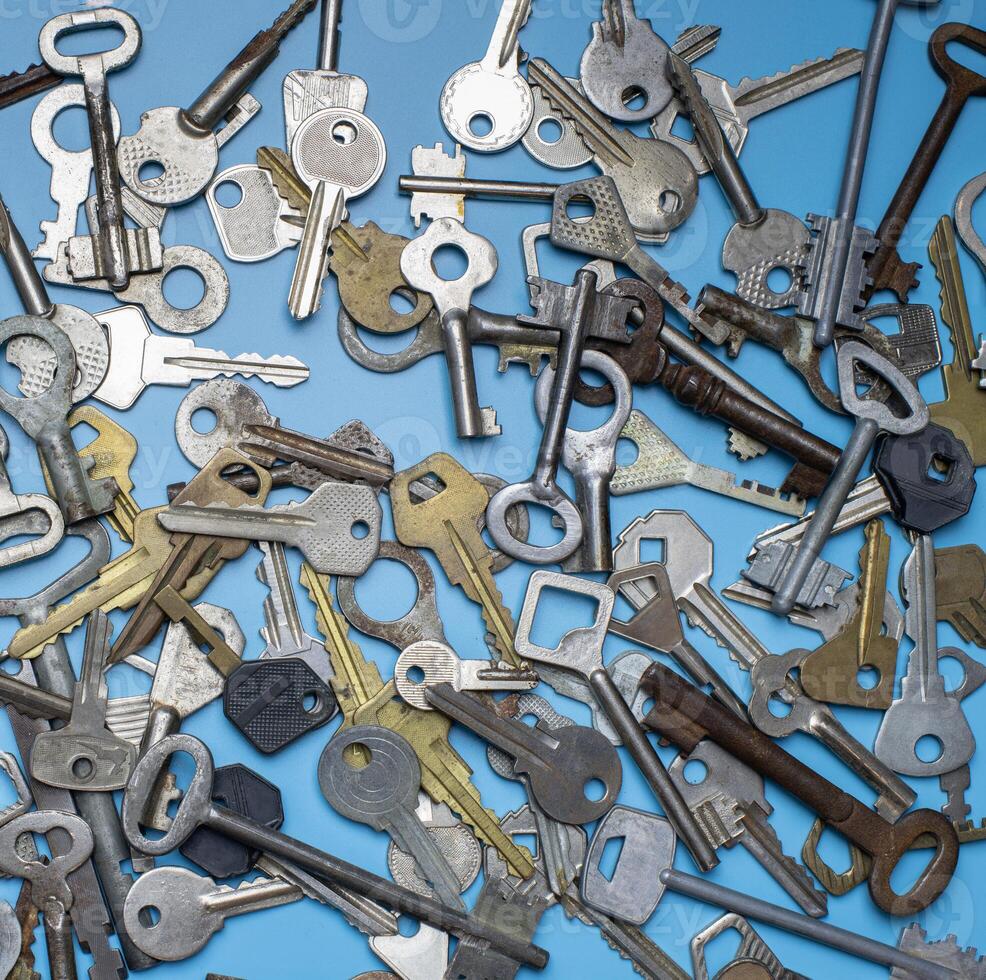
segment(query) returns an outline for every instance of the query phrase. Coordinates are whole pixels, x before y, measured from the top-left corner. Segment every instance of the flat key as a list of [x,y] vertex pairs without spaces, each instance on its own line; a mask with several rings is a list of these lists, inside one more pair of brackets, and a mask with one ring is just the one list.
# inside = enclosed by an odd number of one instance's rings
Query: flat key
[[[469,598],[481,606],[484,620],[499,658],[515,667],[521,664],[514,648],[514,623],[493,577],[493,555],[477,529],[477,520],[481,518],[490,502],[487,488],[448,454],[434,454],[410,469],[396,474],[390,486],[391,505],[396,536],[404,545],[427,548],[434,552],[452,584],[460,586]],[[435,475],[442,489],[433,496],[423,499],[411,495],[411,485],[429,475]]]
[[[864,64],[864,52],[857,49],[840,48],[829,58],[812,59],[776,74],[756,79],[743,78],[736,86],[709,72],[696,69],[696,77],[705,97],[720,120],[735,153],[739,155],[747,139],[750,121],[755,117],[859,73]],[[711,168],[698,145],[672,132],[676,119],[684,111],[679,101],[673,100],[650,124],[653,137],[672,143],[686,154],[700,175],[709,173]]]
[[460,883],[458,877],[416,813],[417,800],[420,787],[420,767],[413,748],[402,736],[379,726],[358,725],[336,735],[323,751],[318,764],[318,779],[323,796],[336,811],[349,819],[388,833],[398,847],[412,855],[424,880],[429,883],[440,901],[450,907],[465,911],[465,905],[460,897]]
[[946,82],[946,89],[941,102],[876,232],[881,245],[866,266],[871,281],[864,293],[865,300],[881,289],[892,289],[902,302],[906,302],[910,291],[916,284],[915,272],[920,266],[916,263],[904,263],[897,252],[897,246],[908,222],[966,104],[971,98],[986,96],[986,77],[952,58],[948,52],[948,44],[961,44],[981,54],[986,53],[986,32],[965,24],[951,23],[942,25],[935,30],[929,41],[929,56],[936,71]]
[[[451,75],[442,90],[439,107],[443,123],[456,142],[481,152],[494,152],[506,149],[522,138],[530,123],[533,112],[533,103],[529,86],[519,70],[521,54],[518,34],[530,16],[534,0],[502,0],[487,51],[481,60],[464,65]],[[491,127],[484,133],[482,123],[487,121]]]
[[31,772],[36,779],[58,788],[80,791],[105,791],[121,789],[126,785],[137,758],[135,747],[124,739],[115,736],[106,729],[107,700],[104,687],[103,672],[109,647],[110,625],[105,613],[97,611],[91,615],[87,632],[81,677],[75,689],[71,719],[63,728],[39,734],[35,741],[31,757]]
[[[474,696],[456,691],[448,683],[426,688],[426,697],[433,706],[514,757],[515,772],[528,774],[531,791],[546,813],[563,822],[582,823],[597,819],[611,808],[622,784],[622,768],[615,750],[606,738],[593,729],[577,726],[552,731],[540,724],[534,727],[500,716]],[[586,797],[585,786],[595,778],[604,784],[605,792],[598,800]]]
[[202,506],[176,502],[159,516],[159,522],[168,530],[174,532],[258,541],[275,541],[298,548],[315,570],[321,574],[361,575],[376,557],[379,546],[382,512],[376,496],[370,487],[327,482],[311,493],[304,501],[268,508],[245,506],[231,507],[219,503]]
[[[151,204],[169,206],[189,201],[202,192],[212,179],[218,163],[219,145],[214,130],[257,78],[275,59],[282,39],[295,27],[316,4],[317,0],[294,0],[269,29],[259,32],[227,66],[189,108],[163,107],[142,113],[140,130],[121,140],[119,147],[119,165],[122,178],[136,195]],[[140,173],[147,163],[158,163],[163,169],[163,173],[143,180]]]
[[0,76],[0,108],[8,107],[16,103],[60,84],[63,77],[50,69],[47,65],[30,65],[26,70],[13,72],[4,76]]
[[538,675],[532,670],[514,669],[503,663],[461,659],[447,644],[434,640],[422,640],[408,646],[400,654],[394,668],[394,681],[398,692],[405,701],[421,710],[434,710],[425,695],[425,688],[440,683],[448,683],[457,691],[529,691],[538,684]]
[[935,584],[937,603],[937,619],[950,622],[966,642],[975,644],[981,648],[986,648],[986,554],[979,545],[971,544],[935,550],[936,573]]

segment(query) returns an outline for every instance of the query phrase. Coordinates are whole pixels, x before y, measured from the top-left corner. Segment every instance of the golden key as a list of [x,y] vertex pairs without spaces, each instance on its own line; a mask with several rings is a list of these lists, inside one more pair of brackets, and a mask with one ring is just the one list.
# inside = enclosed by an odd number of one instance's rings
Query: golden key
[[[481,606],[484,620],[501,660],[519,667],[523,662],[514,649],[514,623],[493,578],[492,567],[493,556],[478,530],[478,523],[484,516],[490,498],[487,489],[450,455],[438,453],[395,475],[390,485],[390,497],[396,536],[404,545],[427,548],[434,552],[452,584],[460,586],[469,598]],[[428,475],[435,476],[444,488],[428,499],[420,500],[411,497],[410,485]]]

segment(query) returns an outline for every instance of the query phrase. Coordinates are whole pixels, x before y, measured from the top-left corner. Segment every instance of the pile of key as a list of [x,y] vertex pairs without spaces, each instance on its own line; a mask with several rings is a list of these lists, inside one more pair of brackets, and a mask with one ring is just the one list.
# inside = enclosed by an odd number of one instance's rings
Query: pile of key
[[[391,971],[366,978],[505,980],[549,963],[537,926],[552,905],[598,931],[643,978],[681,980],[690,974],[644,930],[667,890],[725,911],[689,942],[694,978],[713,974],[709,945],[731,930],[740,942],[716,978],[795,978],[747,921],[752,919],[887,967],[899,978],[986,978],[986,965],[952,936],[931,938],[914,918],[948,893],[962,845],[986,839],[966,800],[975,743],[963,701],[986,682],[986,667],[962,647],[939,647],[937,623],[947,621],[966,644],[986,649],[986,559],[979,544],[936,547],[936,532],[969,514],[986,451],[986,345],[976,347],[956,236],[986,270],[986,248],[971,220],[986,174],[968,182],[928,245],[954,358],[943,366],[935,310],[907,302],[918,270],[896,248],[967,100],[986,93],[986,79],[954,59],[958,45],[986,53],[986,30],[951,22],[935,28],[928,49],[945,94],[875,233],[856,223],[872,122],[898,1],[878,0],[868,44],[737,85],[692,65],[718,44],[720,28],[698,25],[665,40],[628,0],[604,0],[574,79],[520,47],[535,0],[502,0],[486,54],[451,73],[437,106],[455,148],[416,146],[400,184],[419,234],[411,239],[350,218],[348,205],[376,185],[388,159],[383,132],[366,113],[367,82],[337,69],[342,0],[321,0],[317,66],[284,77],[285,146],[260,146],[254,161],[219,171],[220,151],[261,109],[248,91],[318,0],[296,0],[241,50],[189,106],[148,109],[128,136],[109,96],[109,74],[134,62],[143,40],[136,18],[104,5],[52,17],[39,32],[41,64],[0,79],[0,107],[37,95],[30,135],[51,167],[56,216],[33,251],[0,200],[0,249],[24,308],[0,323],[0,342],[20,375],[18,396],[0,387],[0,409],[35,442],[48,493],[14,493],[0,450],[0,569],[52,553],[66,535],[80,540],[85,557],[37,594],[0,603],[19,623],[1,656],[0,691],[19,755],[0,753],[16,801],[0,811],[0,875],[24,880],[16,908],[0,900],[0,980],[37,979],[34,932],[43,921],[50,978],[75,980],[75,940],[91,956],[90,979],[111,980],[201,952],[228,918],[310,898],[339,912]],[[501,365],[528,364],[542,433],[530,478],[510,484],[439,451],[400,470],[389,447],[358,419],[321,438],[286,426],[237,374],[287,388],[307,380],[310,369],[295,356],[228,355],[187,339],[223,315],[231,290],[224,266],[204,249],[161,241],[168,210],[203,196],[228,259],[254,263],[296,247],[286,305],[297,321],[317,315],[330,270],[339,290],[338,338],[348,356],[371,372],[400,373],[434,352],[445,355],[456,434],[463,440],[500,436],[495,409],[481,406],[472,345],[496,345]],[[762,205],[738,160],[755,116],[858,74],[839,200],[803,217]],[[273,755],[302,740],[327,808],[387,835],[389,879],[284,832],[280,788],[241,763],[216,768],[209,746],[181,729],[186,719],[220,700],[231,745]],[[683,509],[649,510],[613,537],[609,498],[686,484],[794,518],[757,536],[738,580],[719,595],[712,586],[713,538]],[[126,411],[149,385],[191,386],[174,416],[177,445],[196,473],[142,509],[132,495],[137,439],[87,399]],[[532,313],[497,314],[473,306],[473,295],[497,275],[497,250],[465,220],[465,200],[477,196],[547,203],[552,217],[522,231]],[[691,459],[633,401],[634,387],[657,383],[678,404],[726,425],[730,450],[745,461],[776,449],[794,462],[778,490]],[[642,244],[663,245],[696,209],[701,175],[718,185],[735,218],[720,255],[735,292],[706,284],[695,301]],[[721,345],[732,358],[749,339],[777,351],[822,407],[855,420],[844,447],[823,440],[710,351]],[[467,179],[465,152],[500,152],[518,143],[548,168],[597,167],[599,175],[556,184]],[[266,585],[261,645],[248,642],[232,611],[199,599],[237,558]],[[414,606],[397,620],[375,620],[356,601],[356,583],[378,559],[405,565],[418,585]],[[484,740],[492,772],[520,784],[527,802],[502,816],[487,807],[451,737],[454,723]],[[874,907],[903,921],[897,948],[824,921],[829,901],[865,882]],[[431,562],[480,609],[487,650],[460,656],[445,636]],[[706,875],[739,843],[801,911],[720,884]],[[822,637],[816,647],[770,652],[722,597],[769,611]],[[797,731],[819,740],[876,795],[872,806],[831,782],[777,740]],[[816,816],[797,860],[770,825],[767,785],[778,784]],[[45,283],[108,291],[119,305],[97,315],[50,299]],[[545,592],[594,612],[543,646]],[[569,284],[539,274],[538,240],[587,258]],[[69,152],[53,136],[54,118],[73,105],[86,109],[90,148]],[[562,568],[532,570],[516,619],[494,577],[515,561]],[[165,299],[164,278],[181,267],[199,273],[204,296],[188,310]],[[112,50],[63,55],[65,35],[112,25],[123,37]],[[872,749],[842,727],[832,705],[882,711]],[[105,674],[121,662],[149,676],[148,693],[110,698]],[[825,558],[830,536],[861,527],[858,572]],[[895,520],[910,548],[899,570],[903,611],[889,590],[891,536],[882,518]],[[624,764],[634,766],[653,796],[653,812],[619,803]],[[836,872],[818,849],[826,827],[850,843],[851,867]],[[361,652],[354,629],[397,649],[392,677]],[[711,661],[689,641],[680,613],[750,674],[748,684],[719,653]],[[946,804],[922,809],[908,777],[937,777]],[[610,414],[591,432],[570,426],[575,402]],[[371,349],[363,332],[414,337],[397,353]],[[939,367],[946,397],[928,405],[916,382]],[[440,273],[437,252],[453,247],[465,258],[458,279]],[[585,706],[592,725],[575,724],[548,690]],[[543,544],[530,517],[537,507],[550,512],[556,534]],[[78,679],[65,640],[77,629],[84,642]],[[947,688],[943,660],[959,662],[962,682]],[[635,461],[617,466],[618,441],[635,444]],[[307,494],[287,504],[268,501],[278,487]],[[920,871],[906,890],[895,871],[903,861]],[[634,646],[604,661],[607,636]],[[81,448],[72,430],[83,424],[98,434]],[[693,141],[673,131],[679,115],[691,121]],[[208,432],[192,423],[203,410],[215,416]],[[401,915],[420,923],[413,936],[398,929]],[[472,909],[462,898],[484,872]],[[384,540],[386,498],[395,538]],[[650,123],[646,139],[622,124]],[[869,302],[889,288],[899,303]],[[113,559],[110,530],[127,548]],[[288,549],[302,557],[297,584]],[[185,864],[158,863],[177,849]]]

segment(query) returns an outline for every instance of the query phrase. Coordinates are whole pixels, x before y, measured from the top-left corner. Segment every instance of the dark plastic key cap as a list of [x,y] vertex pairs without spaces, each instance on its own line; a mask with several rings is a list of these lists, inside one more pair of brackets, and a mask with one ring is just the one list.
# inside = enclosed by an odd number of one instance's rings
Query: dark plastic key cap
[[[644,721],[687,754],[705,736],[761,774],[768,776],[811,808],[819,816],[873,858],[873,868],[868,881],[871,897],[882,910],[894,915],[909,915],[928,907],[945,889],[950,881],[958,860],[958,839],[951,823],[943,814],[929,809],[914,810],[892,824],[796,759],[753,726],[746,723],[662,664],[654,663],[643,675],[640,686],[654,697],[656,703]],[[903,895],[894,891],[890,882],[892,871],[917,838],[927,833],[936,841],[936,852],[914,885]]]
[[867,299],[880,289],[892,289],[902,301],[906,302],[909,291],[916,285],[915,275],[920,263],[904,263],[897,252],[896,247],[930,176],[941,155],[967,101],[974,96],[986,96],[986,77],[952,59],[945,48],[950,42],[959,43],[986,55],[986,32],[961,23],[947,23],[936,29],[929,42],[929,53],[934,69],[946,80],[946,92],[930,124],[876,233],[881,245],[868,262],[868,273],[873,282],[863,293]]

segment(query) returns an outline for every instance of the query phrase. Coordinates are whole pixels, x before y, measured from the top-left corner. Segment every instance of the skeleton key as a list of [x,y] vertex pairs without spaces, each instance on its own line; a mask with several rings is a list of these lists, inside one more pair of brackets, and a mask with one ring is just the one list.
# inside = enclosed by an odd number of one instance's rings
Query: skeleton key
[[105,726],[107,702],[102,674],[109,646],[110,627],[106,614],[100,610],[91,614],[87,631],[81,678],[76,686],[71,718],[64,728],[39,734],[35,741],[31,757],[31,772],[33,777],[58,788],[96,792],[121,789],[126,785],[137,758],[135,746],[123,739],[111,734]]
[[399,694],[407,703],[422,710],[433,710],[424,693],[426,687],[439,683],[450,683],[456,691],[529,691],[538,684],[538,676],[533,670],[521,670],[509,667],[504,663],[497,664],[478,660],[462,660],[447,644],[434,640],[423,640],[412,644],[401,652],[394,669],[394,681]]
[[[294,0],[269,29],[259,32],[229,64],[187,110],[176,107],[164,107],[147,111],[141,115],[141,126],[136,134],[122,138],[119,145],[119,163],[121,176],[134,193],[149,203],[166,206],[183,203],[196,197],[210,182],[217,167],[219,146],[214,129],[250,86],[276,57],[281,41],[315,5],[316,0]],[[140,174],[147,164],[159,164],[163,169],[162,174],[144,179]]]
[[[502,0],[488,48],[482,60],[464,65],[451,75],[442,90],[439,109],[445,127],[457,142],[477,151],[492,152],[503,150],[520,140],[530,124],[533,112],[533,102],[528,84],[519,71],[521,54],[518,35],[531,13],[533,0]],[[483,123],[488,123],[490,128],[485,133]]]
[[[748,135],[750,121],[755,117],[859,73],[864,63],[864,52],[857,49],[840,48],[831,57],[809,60],[777,74],[756,79],[743,78],[736,86],[709,72],[697,70],[695,74],[704,95],[721,121],[734,152],[739,156]],[[676,119],[683,110],[678,100],[673,100],[651,123],[651,132],[656,139],[668,141],[686,154],[700,175],[710,173],[710,167],[698,144],[672,132]]]
[[936,28],[929,42],[929,56],[936,71],[946,82],[946,89],[941,102],[876,232],[881,245],[867,263],[867,270],[871,281],[864,291],[865,300],[881,289],[892,289],[902,302],[906,302],[910,291],[916,284],[915,274],[920,265],[916,263],[904,263],[897,252],[897,247],[905,228],[967,102],[974,96],[986,96],[986,77],[956,61],[948,53],[947,46],[951,43],[961,44],[981,54],[986,52],[986,32],[965,24],[949,23]]
[[528,76],[532,84],[537,84],[551,103],[570,119],[594,154],[594,161],[602,172],[614,180],[633,227],[643,240],[667,233],[682,224],[695,208],[698,194],[698,180],[694,167],[680,150],[666,142],[638,137],[628,131],[620,130],[546,61],[537,57],[528,63]]

